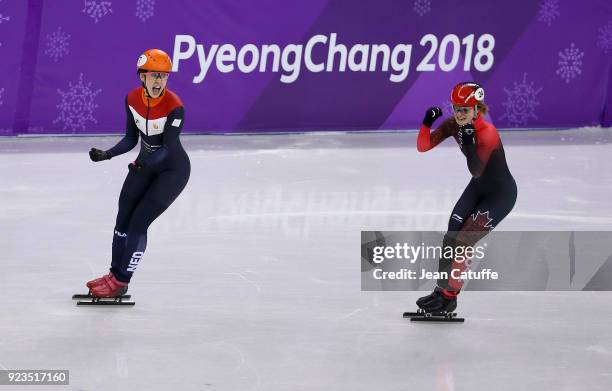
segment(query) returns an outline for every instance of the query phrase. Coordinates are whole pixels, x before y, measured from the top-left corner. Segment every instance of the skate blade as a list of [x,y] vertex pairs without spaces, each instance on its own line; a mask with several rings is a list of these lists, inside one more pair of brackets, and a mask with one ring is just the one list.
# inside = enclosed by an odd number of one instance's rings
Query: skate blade
[[423,312],[404,312],[403,314],[403,318],[420,317],[425,316],[425,313]]
[[427,313],[423,311],[416,312],[404,312],[403,315],[404,318],[409,318],[413,321],[419,321],[442,322],[463,322],[466,320],[463,318],[458,318],[456,312],[448,313]]
[[410,318],[411,322],[413,321],[420,322],[449,322],[462,323],[466,320],[463,318],[454,317],[438,316],[431,316],[427,317],[414,317]]
[[[93,299],[93,296],[90,294],[75,294],[72,296],[72,300],[91,299]],[[126,295],[122,295],[121,298],[124,299],[130,299],[131,297],[132,296],[128,294]]]
[[132,301],[124,301],[118,298],[97,298],[90,301],[77,301],[77,306],[134,306],[136,302]]

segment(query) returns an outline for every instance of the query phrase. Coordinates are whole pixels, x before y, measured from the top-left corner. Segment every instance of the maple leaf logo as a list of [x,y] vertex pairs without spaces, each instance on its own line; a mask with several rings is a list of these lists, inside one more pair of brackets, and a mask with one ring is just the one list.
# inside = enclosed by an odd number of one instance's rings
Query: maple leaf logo
[[489,228],[492,229],[494,228],[492,224],[493,220],[490,216],[490,212],[488,211],[481,212],[479,209],[475,214],[472,214],[472,219],[479,225],[485,228]]

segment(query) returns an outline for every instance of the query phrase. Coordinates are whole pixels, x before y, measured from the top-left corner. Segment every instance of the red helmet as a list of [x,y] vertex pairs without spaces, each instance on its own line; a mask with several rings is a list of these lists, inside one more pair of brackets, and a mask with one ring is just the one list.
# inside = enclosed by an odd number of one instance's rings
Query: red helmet
[[451,101],[452,105],[457,106],[475,106],[484,100],[484,91],[482,87],[478,84],[474,82],[463,82],[456,85],[453,89],[451,93]]

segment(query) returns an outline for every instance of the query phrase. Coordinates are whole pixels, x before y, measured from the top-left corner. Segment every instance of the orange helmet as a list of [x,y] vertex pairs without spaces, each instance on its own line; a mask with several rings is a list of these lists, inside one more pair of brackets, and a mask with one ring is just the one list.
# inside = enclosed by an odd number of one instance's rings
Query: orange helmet
[[163,72],[171,72],[172,68],[172,64],[169,55],[165,52],[159,49],[149,49],[142,54],[138,59],[137,64],[137,70],[140,72],[146,71]]
[[478,84],[474,82],[463,82],[456,85],[453,89],[451,93],[451,101],[452,105],[457,106],[476,106],[484,100],[484,91],[482,87]]

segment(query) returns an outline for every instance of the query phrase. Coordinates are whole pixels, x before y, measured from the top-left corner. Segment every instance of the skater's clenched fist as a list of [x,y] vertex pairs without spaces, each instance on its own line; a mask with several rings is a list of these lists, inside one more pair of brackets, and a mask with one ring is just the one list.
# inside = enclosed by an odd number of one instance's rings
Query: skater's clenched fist
[[431,107],[427,109],[427,110],[424,117],[423,124],[428,127],[431,128],[436,119],[440,118],[443,114],[441,108],[439,107]]

